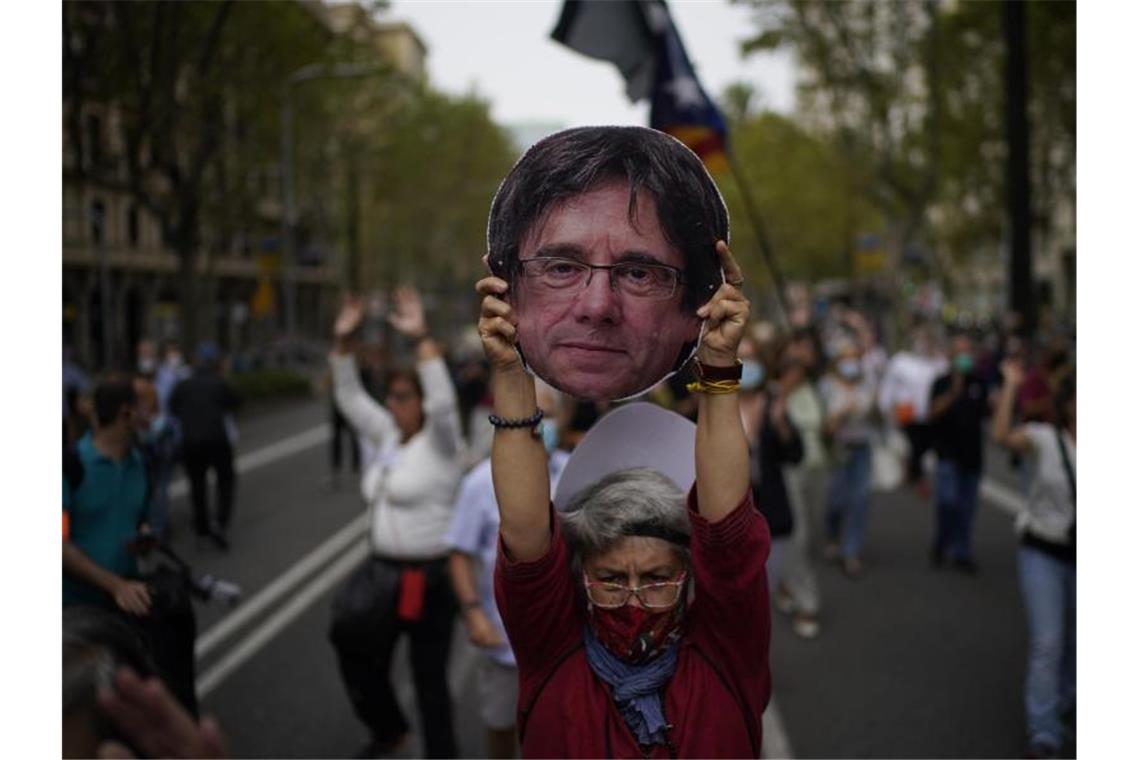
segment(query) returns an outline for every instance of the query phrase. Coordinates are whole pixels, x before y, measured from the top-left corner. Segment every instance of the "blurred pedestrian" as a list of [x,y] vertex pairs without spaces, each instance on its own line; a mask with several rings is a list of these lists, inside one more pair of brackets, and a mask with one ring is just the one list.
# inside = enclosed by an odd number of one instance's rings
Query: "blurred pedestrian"
[[742,363],[742,372],[739,389],[739,401],[743,425],[750,450],[750,474],[753,502],[767,520],[772,538],[771,548],[766,567],[770,594],[774,590],[782,574],[782,562],[792,538],[794,520],[783,472],[784,466],[797,464],[803,457],[803,446],[800,436],[786,415],[786,398],[780,394],[779,384],[767,377],[766,365],[759,357],[759,348],[754,338],[746,332],[738,347],[738,355]]
[[[324,390],[328,394],[329,414],[331,433],[329,443],[330,467],[327,485],[331,490],[339,490],[343,458],[344,441],[346,437],[350,456],[350,466],[352,474],[359,474],[361,467],[361,451],[356,433],[338,407],[333,393],[331,370],[324,375],[322,382]],[[361,382],[363,386],[363,376]]]
[[153,384],[158,398],[158,417],[153,421],[151,434],[155,439],[151,489],[151,528],[164,541],[172,540],[172,529],[169,514],[169,489],[175,467],[182,457],[182,436],[179,422],[170,409],[170,398],[176,385],[190,375],[190,368],[183,362],[180,350],[176,341],[166,341],[162,358],[155,371]]
[[[190,488],[195,530],[199,543],[209,542],[219,549],[229,550],[228,532],[232,518],[236,480],[232,434],[228,420],[241,404],[237,391],[221,375],[221,354],[217,344],[205,340],[197,348],[194,372],[174,387],[169,402],[171,414],[179,421],[183,463]],[[208,504],[207,472],[214,471],[216,482],[216,516],[212,520]]]
[[[515,725],[518,696],[518,668],[494,599],[493,576],[499,540],[499,512],[492,481],[491,462],[489,456],[474,466],[461,482],[454,513],[445,540],[452,550],[448,568],[470,641],[482,651],[478,680],[480,715],[487,730],[486,753],[491,758],[512,758],[516,751]],[[569,454],[559,448],[561,400],[559,392],[538,380],[535,400],[546,415],[539,425],[548,460],[551,499]]]
[[820,633],[819,616],[821,597],[812,561],[812,549],[819,536],[819,518],[822,513],[827,491],[828,459],[822,433],[826,417],[824,404],[811,376],[811,369],[815,360],[814,347],[806,336],[792,337],[780,360],[779,380],[782,395],[786,398],[787,417],[799,434],[803,445],[803,457],[798,463],[785,465],[784,472],[793,518],[793,533],[786,552],[775,602],[777,609],[792,614],[793,631],[802,638],[814,638]]
[[140,580],[137,562],[127,547],[146,520],[148,491],[146,466],[143,454],[135,444],[139,414],[136,390],[129,376],[112,374],[100,379],[93,389],[94,428],[64,454],[63,508],[68,517],[63,550],[63,603],[65,607],[82,604],[93,605],[138,616],[148,614],[151,595]]
[[362,478],[362,489],[370,511],[372,556],[347,582],[334,600],[330,638],[336,650],[341,673],[357,715],[372,733],[362,756],[384,754],[403,744],[410,727],[398,703],[388,674],[392,653],[400,636],[407,633],[426,756],[456,757],[447,671],[456,603],[448,578],[448,547],[444,540],[461,472],[462,439],[457,398],[439,344],[430,337],[419,294],[410,287],[396,290],[390,322],[399,333],[415,343],[416,370],[393,368],[387,378],[383,405],[372,399],[362,387],[353,348],[354,336],[364,318],[362,299],[348,298],[334,325],[334,348],[330,359],[337,405],[351,425],[377,451]]
[[976,573],[978,569],[972,546],[973,527],[983,466],[983,421],[990,411],[986,385],[974,371],[973,343],[968,334],[960,333],[952,338],[950,372],[939,377],[932,386],[929,415],[931,422],[931,440],[938,459],[935,482],[935,529],[930,554],[932,566],[941,568],[948,556],[955,568],[970,574]]
[[827,539],[825,555],[828,559],[840,561],[844,572],[849,578],[858,578],[863,572],[862,557],[870,502],[874,396],[873,380],[865,376],[860,346],[850,339],[842,339],[833,344],[836,354],[831,372],[820,382],[820,389],[827,411],[826,434],[832,441],[836,462],[829,488],[826,525]]
[[1015,427],[1012,422],[1014,400],[1026,373],[1016,361],[1008,360],[1002,364],[1003,384],[994,418],[993,435],[1001,445],[1030,457],[1033,472],[1025,511],[1018,515],[1017,526],[1020,537],[1018,564],[1021,589],[1027,617],[1029,638],[1025,699],[1028,749],[1025,757],[1058,757],[1067,732],[1075,739],[1076,704],[1076,370],[1061,379],[1053,397],[1054,423],[1028,422]]
[[[574,456],[584,463],[583,487],[569,497],[563,514],[551,509],[545,452],[530,430],[539,419],[533,378],[523,369],[515,346],[514,311],[504,299],[507,281],[491,276],[478,283],[483,302],[480,330],[492,366],[496,427],[491,465],[502,524],[495,580],[496,598],[517,658],[520,674],[520,743],[525,757],[760,757],[762,738],[761,716],[770,695],[768,660],[770,620],[764,567],[770,543],[766,524],[752,504],[747,448],[736,391],[740,380],[736,350],[747,321],[748,304],[738,291],[744,279],[723,242],[717,244],[727,281],[697,314],[709,317],[697,358],[702,378],[694,388],[700,397],[695,433],[696,481],[687,498],[673,480],[649,466],[663,467],[681,443],[658,438],[638,439],[639,429],[621,431],[630,441],[583,440]],[[609,443],[624,452],[637,447],[646,466],[621,469],[604,447]],[[572,458],[563,475],[563,485],[576,460]],[[660,412],[684,426],[683,418]]]
[[949,363],[939,352],[933,331],[927,325],[914,328],[909,348],[898,351],[889,361],[878,391],[878,407],[883,418],[891,421],[905,432],[910,450],[907,471],[908,482],[920,487],[920,492],[928,491],[922,467],[922,461],[931,444],[931,426],[928,418],[932,384],[937,378],[946,372]]
[[69,446],[80,438],[87,430],[89,422],[81,407],[81,399],[90,391],[90,382],[87,375],[75,360],[70,346],[64,345],[62,353],[62,390],[63,436],[64,447]]

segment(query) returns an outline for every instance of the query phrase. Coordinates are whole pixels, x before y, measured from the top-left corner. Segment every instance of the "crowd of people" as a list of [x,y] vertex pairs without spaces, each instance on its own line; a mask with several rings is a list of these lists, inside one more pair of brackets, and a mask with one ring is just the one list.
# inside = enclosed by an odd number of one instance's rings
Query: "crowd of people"
[[[934,570],[979,574],[972,538],[988,441],[1006,448],[1022,474],[1027,507],[1019,519],[1019,575],[1030,634],[1025,695],[1027,754],[1054,756],[1075,724],[1075,342],[1058,336],[1036,346],[1014,331],[985,335],[920,319],[907,326],[899,351],[889,355],[874,316],[835,300],[812,320],[785,328],[750,318],[744,278],[727,246],[727,215],[700,161],[665,142],[649,146],[645,166],[597,164],[588,175],[573,170],[605,141],[631,138],[599,128],[568,135],[552,155],[566,170],[547,174],[548,207],[512,205],[510,176],[493,207],[489,256],[477,333],[483,356],[450,361],[414,288],[395,290],[388,321],[397,339],[383,349],[360,340],[367,313],[360,299],[349,297],[334,323],[327,381],[333,429],[330,473],[339,481],[346,434],[370,524],[370,555],[334,597],[329,636],[352,707],[371,736],[360,756],[391,754],[411,732],[389,677],[394,648],[406,636],[426,756],[457,755],[447,676],[453,626],[458,618],[484,657],[478,674],[487,756],[759,756],[768,699],[771,608],[787,615],[793,632],[807,641],[829,633],[818,574],[831,563],[849,580],[875,582],[868,544],[878,492],[907,486],[931,502],[930,563]],[[172,344],[159,360],[152,345],[139,346],[137,372],[90,381],[64,357],[64,465],[65,753],[82,754],[111,739],[137,754],[223,751],[217,725],[198,719],[191,670],[163,653],[142,621],[154,617],[154,586],[139,568],[139,542],[170,538],[168,487],[176,463],[188,476],[196,537],[207,547],[227,550],[234,503],[237,394],[221,374],[218,346],[205,342],[188,369]],[[653,301],[681,307],[677,323],[703,322],[699,346],[679,337],[660,370],[681,369],[632,400],[616,399],[642,382],[608,377],[582,336],[615,335],[603,351],[638,358],[637,335],[619,324],[630,314],[651,329]],[[691,240],[666,265],[647,262],[655,247],[675,245],[654,214],[675,182],[690,183],[695,192],[669,207],[712,237],[701,250],[720,266],[720,283],[699,298],[680,285]],[[557,342],[551,350],[519,323],[519,304],[546,319],[540,289],[525,295],[530,281],[558,299]],[[642,401],[684,425],[680,439],[638,433],[653,417]],[[587,393],[586,401],[556,390],[564,362]],[[205,485],[209,469],[215,472],[214,510]],[[679,450],[687,461],[679,470],[664,463]],[[527,370],[555,373],[548,386]],[[583,208],[605,221],[599,234]],[[574,470],[576,491],[560,492]],[[636,366],[658,371],[652,356]]]

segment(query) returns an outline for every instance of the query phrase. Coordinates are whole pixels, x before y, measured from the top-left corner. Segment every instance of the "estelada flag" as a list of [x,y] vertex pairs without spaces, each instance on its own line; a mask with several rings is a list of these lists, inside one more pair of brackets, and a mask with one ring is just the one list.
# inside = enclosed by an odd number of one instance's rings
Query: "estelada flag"
[[727,128],[722,114],[700,84],[664,0],[565,0],[560,18],[550,37],[586,56],[615,63],[625,79],[627,95],[634,102],[648,96],[651,100],[650,126],[678,138],[697,154],[713,174],[726,168]]

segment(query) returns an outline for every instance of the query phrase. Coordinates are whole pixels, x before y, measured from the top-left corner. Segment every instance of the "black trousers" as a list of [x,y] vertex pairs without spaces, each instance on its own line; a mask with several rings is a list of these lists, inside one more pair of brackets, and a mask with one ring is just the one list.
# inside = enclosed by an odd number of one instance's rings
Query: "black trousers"
[[[405,634],[409,637],[412,671],[427,757],[457,757],[457,751],[452,724],[452,707],[447,681],[447,673],[453,625],[457,606],[448,578],[446,557],[419,563],[401,562],[373,556],[353,574],[334,600],[330,638],[335,648],[341,673],[356,714],[371,730],[374,742],[385,743],[396,739],[410,728],[399,706],[390,679],[391,658],[399,637]],[[415,623],[402,620],[397,615],[401,571],[405,568],[421,568],[427,576],[422,615]]]
[[331,406],[331,415],[332,435],[330,441],[331,469],[333,473],[339,473],[341,469],[342,457],[342,437],[347,436],[351,452],[352,472],[360,472],[360,452],[355,432],[334,402]]
[[908,439],[910,450],[907,472],[907,479],[909,483],[917,483],[922,477],[922,458],[931,447],[933,433],[931,425],[927,423],[911,423],[902,428]]
[[228,441],[224,440],[206,443],[186,442],[183,447],[183,463],[190,486],[190,494],[194,514],[195,530],[198,535],[205,535],[210,531],[211,523],[208,507],[207,490],[207,472],[213,468],[216,478],[217,524],[223,531],[228,528],[231,520],[236,479],[233,460],[233,450]]

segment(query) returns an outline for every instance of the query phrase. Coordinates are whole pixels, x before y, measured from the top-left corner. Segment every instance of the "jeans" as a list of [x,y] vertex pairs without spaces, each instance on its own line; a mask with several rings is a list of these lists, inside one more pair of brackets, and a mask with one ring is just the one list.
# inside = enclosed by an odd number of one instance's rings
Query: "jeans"
[[1059,748],[1062,742],[1060,716],[1076,706],[1076,567],[1033,548],[1022,546],[1018,555],[1020,584],[1027,616],[1029,644],[1025,693],[1028,742]]
[[871,477],[872,450],[869,444],[847,446],[843,462],[837,466],[832,476],[828,500],[828,508],[826,518],[828,539],[837,542],[843,529],[842,554],[845,559],[857,559],[861,553],[864,543],[869,506]]
[[821,469],[802,470],[797,468],[785,468],[785,476],[794,522],[793,533],[781,565],[780,580],[793,600],[797,611],[810,615],[818,614],[820,606],[820,593],[811,558],[813,543],[819,539],[818,516],[823,505],[827,483],[826,472]]
[[937,465],[935,494],[936,504],[936,522],[933,550],[941,557],[947,553],[955,560],[973,560],[972,531],[977,507],[981,473],[962,469],[955,461],[940,460]]

